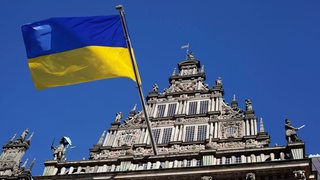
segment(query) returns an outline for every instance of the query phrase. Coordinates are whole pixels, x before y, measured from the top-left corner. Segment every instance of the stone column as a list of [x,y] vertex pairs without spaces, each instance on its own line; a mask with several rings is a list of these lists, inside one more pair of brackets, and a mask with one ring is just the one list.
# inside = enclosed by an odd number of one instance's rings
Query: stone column
[[215,129],[212,122],[210,122],[210,126],[209,130],[210,128],[209,136],[209,138],[211,133],[211,139],[214,135],[214,129]]
[[250,135],[254,135],[254,128],[253,125],[254,127],[253,120],[254,119],[251,119],[250,122],[251,131]]
[[249,119],[245,120],[246,124],[246,133],[245,133],[247,136],[250,135],[250,131],[249,120],[247,120]]
[[258,120],[254,119],[254,135],[258,134],[257,133],[257,121]]
[[177,114],[182,114],[182,112],[183,104],[181,100],[177,101],[179,102],[178,105],[178,109],[177,107],[178,111]]
[[145,129],[145,133],[143,143],[147,143],[148,136],[149,132],[148,134],[146,127]]
[[172,129],[172,131],[170,141],[174,141],[176,129],[176,127],[175,125]]
[[214,108],[215,102],[214,98],[211,98],[210,108],[209,111],[214,111]]
[[110,131],[108,131],[105,139],[103,143],[103,146],[106,146],[106,144],[109,140],[110,136]]
[[156,117],[157,109],[157,105],[155,103],[154,107],[154,111],[152,113],[152,117]]
[[183,125],[180,125],[179,136],[178,141],[183,141],[183,133],[184,129]]
[[215,122],[214,131],[214,138],[218,138],[218,131],[219,127],[218,126],[218,122]]

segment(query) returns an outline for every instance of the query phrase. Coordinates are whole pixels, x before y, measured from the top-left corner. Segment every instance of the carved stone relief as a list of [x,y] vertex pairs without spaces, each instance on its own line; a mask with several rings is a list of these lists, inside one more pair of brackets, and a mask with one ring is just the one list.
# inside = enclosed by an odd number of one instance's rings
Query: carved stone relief
[[255,180],[256,178],[254,173],[247,173],[246,176],[246,180]]
[[135,129],[133,130],[128,130],[120,131],[118,134],[118,136],[116,142],[117,144],[116,145],[120,147],[120,146],[127,145],[125,146],[130,146],[137,142],[141,133],[141,130],[139,129]]
[[221,132],[221,138],[235,138],[242,137],[244,133],[243,132],[242,121],[224,121],[226,122],[221,122],[221,128],[220,126]]
[[303,170],[295,170],[297,171],[293,171],[294,175],[294,179],[297,180],[306,180],[305,171]]

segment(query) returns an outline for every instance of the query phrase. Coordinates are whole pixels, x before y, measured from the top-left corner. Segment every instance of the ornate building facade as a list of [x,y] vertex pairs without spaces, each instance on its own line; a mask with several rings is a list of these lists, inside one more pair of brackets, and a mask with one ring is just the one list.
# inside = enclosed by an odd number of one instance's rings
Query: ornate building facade
[[26,129],[21,135],[19,138],[15,139],[17,135],[15,135],[4,145],[2,149],[2,153],[0,156],[0,179],[3,180],[32,180],[31,171],[34,164],[34,159],[31,164],[27,168],[28,158],[21,166],[21,160],[25,153],[28,149],[30,145],[31,140],[33,136],[33,132],[28,139],[26,138],[28,134],[28,129]]
[[261,179],[265,180],[280,179],[318,179],[312,169],[311,159],[305,156],[305,143],[297,137],[295,129],[288,119],[285,126],[286,130],[287,144],[282,146],[270,146],[270,137],[264,126],[262,119],[257,119],[252,103],[248,98],[245,102],[246,109],[240,109],[235,96],[230,104],[225,102],[223,84],[221,78],[217,79],[212,87],[205,82],[206,76],[203,65],[189,52],[187,59],[178,63],[178,67],[169,78],[169,87],[160,92],[156,83],[146,98],[147,102],[147,108],[151,123],[153,136],[157,145],[158,155],[154,155],[143,111],[137,111],[135,105],[127,117],[122,118],[122,113],[118,113],[116,119],[107,131],[103,132],[98,142],[90,151],[89,160],[67,161],[58,158],[45,162],[44,175],[33,178],[38,180],[49,179],[148,179],[156,180],[167,179],[180,179],[225,180],[229,179],[248,180]]

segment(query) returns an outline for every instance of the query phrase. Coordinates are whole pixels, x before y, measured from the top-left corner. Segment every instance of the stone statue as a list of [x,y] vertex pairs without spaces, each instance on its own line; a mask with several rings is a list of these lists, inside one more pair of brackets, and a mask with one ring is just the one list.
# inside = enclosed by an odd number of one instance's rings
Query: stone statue
[[66,152],[69,147],[70,144],[71,146],[71,139],[68,137],[65,136],[61,138],[58,146],[54,147],[54,145],[53,147],[54,141],[52,142],[51,149],[54,150],[54,155],[53,153],[54,159],[55,160],[60,161],[64,161],[66,160],[65,156]]
[[116,123],[120,123],[120,121],[122,117],[122,112],[118,112],[117,114],[116,112],[116,116],[115,121]]
[[158,86],[159,85],[155,84],[153,86],[153,92],[158,92]]
[[286,119],[285,122],[285,127],[286,139],[288,143],[296,142],[300,142],[302,140],[300,139],[299,139],[296,133],[296,131],[302,128],[303,126],[304,128],[304,125],[298,128],[293,127],[291,124],[290,120],[288,119]]
[[218,77],[215,82],[216,85],[222,85],[222,81],[221,77]]
[[246,176],[246,180],[255,180],[256,178],[254,173],[247,173]]
[[195,59],[193,53],[191,52],[186,54],[188,55],[187,56],[188,60],[194,60]]
[[251,99],[247,99],[245,100],[246,106],[246,111],[252,111],[253,110],[251,101],[249,100]]

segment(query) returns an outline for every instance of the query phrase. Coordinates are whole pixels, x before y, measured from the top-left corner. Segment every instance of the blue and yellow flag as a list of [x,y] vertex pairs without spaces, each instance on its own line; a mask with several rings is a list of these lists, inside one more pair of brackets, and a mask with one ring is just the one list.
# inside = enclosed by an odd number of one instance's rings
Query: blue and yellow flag
[[27,54],[29,67],[37,90],[53,87],[74,84],[107,78],[122,77],[126,77],[136,81],[128,47],[127,46],[119,14],[112,16],[77,17],[71,18],[53,18],[21,26]]

